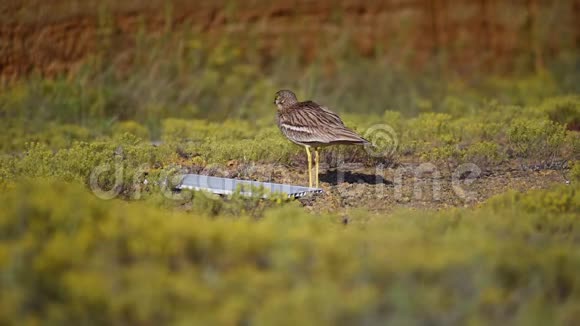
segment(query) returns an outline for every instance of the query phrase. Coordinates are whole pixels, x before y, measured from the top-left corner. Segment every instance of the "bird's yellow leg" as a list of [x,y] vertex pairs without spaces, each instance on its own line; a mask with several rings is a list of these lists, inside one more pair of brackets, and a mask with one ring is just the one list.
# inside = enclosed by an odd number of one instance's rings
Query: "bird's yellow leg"
[[312,157],[309,146],[305,146],[306,152],[307,153],[308,165],[309,184],[309,188],[312,188]]
[[315,183],[317,189],[319,186],[319,153],[318,148],[315,148]]

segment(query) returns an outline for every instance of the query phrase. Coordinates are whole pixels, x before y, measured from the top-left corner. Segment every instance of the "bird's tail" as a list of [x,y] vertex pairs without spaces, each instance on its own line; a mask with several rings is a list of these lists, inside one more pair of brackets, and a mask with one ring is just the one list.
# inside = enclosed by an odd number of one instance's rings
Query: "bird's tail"
[[370,142],[359,135],[355,132],[349,129],[345,128],[336,131],[335,135],[337,139],[337,143],[338,142],[342,144],[352,144],[365,145],[370,144]]

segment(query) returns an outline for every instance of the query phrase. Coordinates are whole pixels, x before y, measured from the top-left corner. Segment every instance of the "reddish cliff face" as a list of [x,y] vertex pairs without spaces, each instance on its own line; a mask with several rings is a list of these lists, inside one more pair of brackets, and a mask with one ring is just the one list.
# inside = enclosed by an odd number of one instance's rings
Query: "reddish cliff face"
[[57,0],[48,2],[14,0],[0,4],[0,74],[3,80],[10,80],[35,72],[52,75],[73,69],[101,48],[101,43],[105,39],[119,57],[133,49],[136,32],[143,30],[151,34],[188,29],[200,31],[209,43],[226,35],[235,35],[242,45],[250,41],[266,58],[279,53],[290,43],[299,49],[305,59],[313,58],[321,49],[328,49],[341,42],[351,42],[355,49],[366,56],[381,55],[395,63],[420,67],[435,60],[441,60],[459,71],[508,71],[523,60],[528,69],[541,69],[544,63],[564,51],[580,48],[580,0],[529,0],[523,1],[479,0],[447,0],[319,1],[298,0],[294,1],[175,1],[170,5],[154,0],[145,5],[139,1],[128,1],[121,5],[94,1]]

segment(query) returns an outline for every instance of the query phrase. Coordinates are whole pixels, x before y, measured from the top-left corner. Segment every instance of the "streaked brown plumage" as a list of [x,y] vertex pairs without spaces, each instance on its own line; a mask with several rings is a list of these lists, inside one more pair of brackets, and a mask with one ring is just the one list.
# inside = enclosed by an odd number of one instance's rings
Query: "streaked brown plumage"
[[284,135],[291,141],[299,145],[305,146],[308,158],[309,170],[309,186],[312,187],[311,168],[311,160],[310,147],[314,147],[315,153],[316,185],[318,188],[318,148],[324,146],[339,144],[350,144],[365,145],[369,142],[345,126],[343,122],[338,115],[327,108],[311,101],[299,102],[293,92],[288,90],[281,90],[276,93],[275,103],[278,107],[277,118],[277,124]]

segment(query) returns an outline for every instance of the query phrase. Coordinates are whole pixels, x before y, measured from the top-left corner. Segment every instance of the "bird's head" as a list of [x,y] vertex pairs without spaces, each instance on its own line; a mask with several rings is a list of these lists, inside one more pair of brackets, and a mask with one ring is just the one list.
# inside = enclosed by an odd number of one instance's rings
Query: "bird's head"
[[276,93],[276,94],[274,102],[278,108],[279,109],[281,109],[289,107],[297,103],[298,101],[295,94],[292,91],[288,90],[281,90]]

